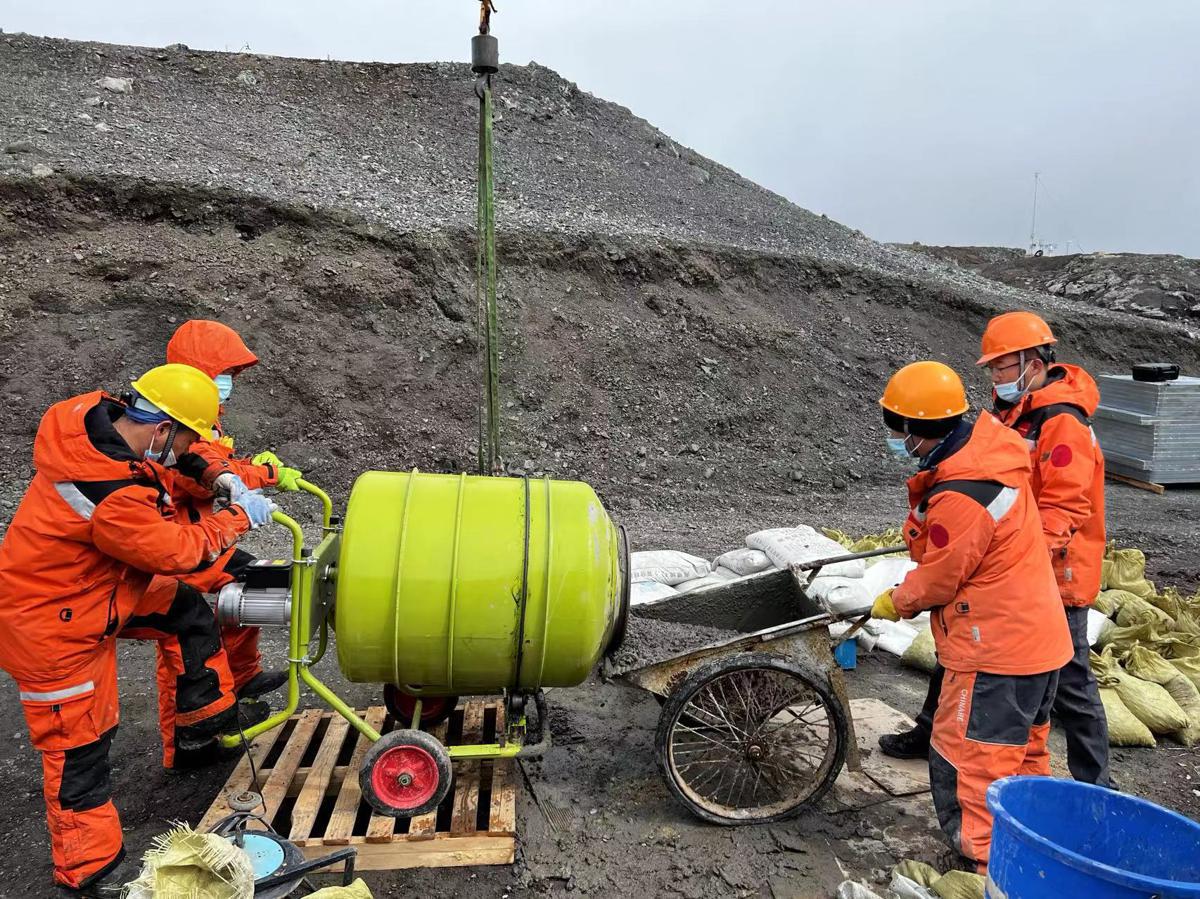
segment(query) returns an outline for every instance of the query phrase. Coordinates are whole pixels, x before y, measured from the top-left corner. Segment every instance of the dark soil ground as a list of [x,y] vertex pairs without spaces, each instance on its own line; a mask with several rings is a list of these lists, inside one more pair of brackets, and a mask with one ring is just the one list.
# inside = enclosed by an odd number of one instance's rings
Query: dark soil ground
[[[238,381],[226,423],[245,449],[273,448],[344,502],[356,475],[369,468],[462,471],[475,456],[478,342],[474,319],[474,245],[470,232],[470,87],[461,66],[355,66],[2,37],[0,57],[0,529],[7,525],[30,475],[30,446],[40,415],[51,402],[100,386],[115,390],[161,358],[168,335],[187,317],[219,318],[240,329],[263,363]],[[967,373],[974,400],[984,401],[985,380],[971,372],[979,335],[988,316],[1019,304],[1042,312],[1062,337],[1063,357],[1102,373],[1166,355],[1200,372],[1200,349],[1184,327],[1002,286],[949,264],[874,244],[855,232],[791,205],[676,145],[626,111],[586,95],[543,68],[513,68],[499,141],[506,155],[500,207],[505,456],[511,471],[588,480],[641,549],[677,548],[714,556],[760,528],[805,522],[863,533],[898,524],[904,512],[903,469],[886,458],[875,401],[890,371],[917,358],[940,358]],[[928,805],[900,800],[864,808],[844,792],[793,823],[729,830],[698,824],[670,799],[654,765],[655,701],[612,683],[551,692],[552,729],[569,737],[525,770],[544,808],[559,809],[571,827],[555,830],[524,789],[519,859],[513,867],[368,874],[377,896],[538,895],[829,896],[842,876],[868,877],[902,857],[944,860]],[[150,646],[131,645],[121,651],[123,722],[113,750],[117,795],[134,851],[176,819],[199,820],[227,771],[170,780],[160,772]],[[0,689],[0,721],[12,737],[0,750],[10,789],[0,820],[8,841],[0,897],[51,896],[38,760],[30,748],[13,689]],[[1108,493],[1111,536],[1146,550],[1152,577],[1190,587],[1200,585],[1200,496],[1176,489],[1161,497],[1114,485]],[[1128,789],[1197,817],[1198,754],[1168,749],[1118,753],[1116,775]],[[876,696],[911,714],[919,705],[925,681],[883,656],[868,659],[848,680],[852,696]],[[103,74],[134,77],[133,94],[111,94],[94,84]],[[376,701],[376,686],[341,686],[357,704]],[[280,661],[284,644],[272,635],[267,652]]]
[[[919,858],[944,867],[950,861],[925,798],[884,802],[839,788],[813,812],[783,824],[729,829],[698,823],[669,796],[655,763],[654,733],[660,706],[649,694],[594,679],[578,688],[549,692],[551,727],[558,741],[543,759],[523,765],[541,807],[522,783],[519,809],[519,857],[513,866],[365,874],[376,896],[442,896],[637,895],[828,897],[845,876],[870,879],[902,858]],[[121,648],[122,724],[113,748],[115,787],[129,846],[138,851],[174,820],[198,821],[233,766],[173,779],[160,772],[151,645],[133,643]],[[710,555],[735,544],[752,528],[813,520],[856,531],[876,530],[896,520],[903,508],[899,484],[849,496],[839,492],[792,497],[728,496],[734,511],[699,502],[665,511],[622,514],[635,546],[687,548]],[[10,783],[8,800],[0,809],[0,826],[10,842],[0,897],[50,897],[48,846],[42,814],[40,767],[24,730],[14,691],[0,691],[0,721],[8,722],[10,739],[0,747],[0,766]],[[1156,750],[1114,750],[1114,774],[1125,789],[1200,819],[1200,754],[1164,743]],[[1188,533],[1193,545],[1200,536],[1200,520],[1194,495],[1173,491],[1162,498],[1126,487],[1110,488],[1110,518],[1118,534],[1127,533],[1119,523],[1129,522],[1150,554],[1152,570],[1162,557],[1154,550],[1169,535]],[[912,716],[922,702],[928,678],[901,666],[894,657],[879,653],[864,657],[846,680],[851,697],[877,697]],[[344,684],[331,659],[319,672],[349,700],[362,706],[379,701],[377,686]],[[280,632],[271,632],[264,640],[267,655],[278,663],[286,654]],[[290,509],[302,515],[306,504],[285,497]],[[1052,743],[1060,757],[1064,747],[1057,730]],[[256,534],[252,545],[262,549],[268,541]]]

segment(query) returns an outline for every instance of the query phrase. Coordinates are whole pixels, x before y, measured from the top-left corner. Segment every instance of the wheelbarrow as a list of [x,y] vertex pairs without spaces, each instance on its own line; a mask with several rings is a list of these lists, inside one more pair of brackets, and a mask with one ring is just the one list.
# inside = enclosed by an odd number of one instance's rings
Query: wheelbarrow
[[808,593],[809,577],[829,565],[906,551],[903,545],[821,559],[638,605],[630,609],[629,638],[654,621],[704,629],[715,628],[736,634],[690,647],[641,664],[612,654],[605,661],[605,676],[656,695],[662,706],[655,738],[656,759],[672,795],[695,816],[709,823],[728,825],[775,822],[814,806],[829,790],[849,758],[857,769],[857,751],[841,672],[833,661],[827,627],[840,620],[859,619],[847,638],[869,618],[870,607],[834,612]]
[[[548,741],[543,686],[575,686],[587,678],[606,649],[621,642],[629,600],[628,550],[623,531],[612,522],[591,487],[576,482],[412,472],[367,472],[356,480],[343,521],[334,516],[330,496],[304,479],[297,486],[322,500],[321,540],[310,550],[299,522],[277,510],[271,517],[292,536],[292,559],[251,565],[244,581],[225,586],[213,602],[220,622],[227,625],[279,626],[288,628],[287,706],[265,721],[221,740],[230,749],[286,722],[297,711],[302,683],[371,742],[358,776],[364,798],[381,816],[414,817],[437,809],[451,788],[453,760],[498,759],[539,753]],[[506,723],[490,744],[446,746],[421,727],[450,714],[460,694],[498,694],[505,696]],[[395,729],[380,734],[312,671],[330,646],[330,631],[336,631],[337,663],[351,682],[382,684]],[[538,706],[539,733],[531,732],[527,706]]]

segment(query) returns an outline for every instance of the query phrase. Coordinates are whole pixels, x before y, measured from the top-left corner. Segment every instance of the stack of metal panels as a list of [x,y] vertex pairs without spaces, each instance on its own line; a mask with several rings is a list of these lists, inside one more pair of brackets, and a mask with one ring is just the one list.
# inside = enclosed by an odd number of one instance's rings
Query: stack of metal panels
[[1102,375],[1099,379],[1101,403],[1094,417],[1094,428],[1106,458],[1106,469],[1111,472],[1144,481],[1162,484],[1200,483],[1200,378],[1185,377],[1163,382],[1137,382],[1129,375]]

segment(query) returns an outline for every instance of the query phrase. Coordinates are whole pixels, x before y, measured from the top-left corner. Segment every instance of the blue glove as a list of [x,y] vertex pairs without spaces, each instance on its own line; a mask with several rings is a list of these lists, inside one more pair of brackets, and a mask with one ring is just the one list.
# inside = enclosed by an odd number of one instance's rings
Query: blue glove
[[271,520],[271,514],[276,508],[275,504],[263,496],[259,490],[250,491],[241,479],[235,476],[229,485],[229,504],[239,506],[245,513],[250,521],[252,528],[259,528]]

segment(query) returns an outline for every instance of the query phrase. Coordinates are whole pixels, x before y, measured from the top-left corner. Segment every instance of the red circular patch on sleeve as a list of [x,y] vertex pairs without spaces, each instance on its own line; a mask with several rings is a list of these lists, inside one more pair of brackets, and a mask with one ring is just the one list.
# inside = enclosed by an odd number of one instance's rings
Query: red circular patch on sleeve
[[940,524],[933,524],[929,531],[929,539],[936,548],[943,548],[949,543],[950,536],[946,528]]
[[1071,448],[1065,444],[1059,444],[1052,449],[1050,456],[1050,461],[1056,467],[1065,467],[1071,463],[1073,456]]

